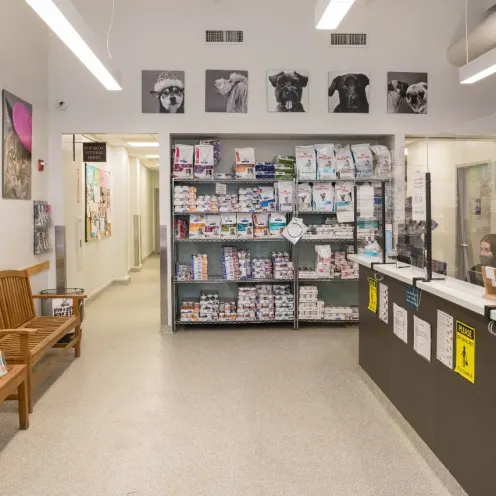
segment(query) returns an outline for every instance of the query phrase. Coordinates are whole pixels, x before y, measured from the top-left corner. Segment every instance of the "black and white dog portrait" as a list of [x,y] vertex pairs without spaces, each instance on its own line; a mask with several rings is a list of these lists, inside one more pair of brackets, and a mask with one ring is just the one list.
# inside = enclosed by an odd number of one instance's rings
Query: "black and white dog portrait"
[[268,104],[268,112],[307,112],[309,109],[309,92],[308,88],[309,82],[309,75],[308,71],[292,71],[274,70],[268,72],[267,90]]
[[150,113],[183,114],[185,107],[185,75],[184,71],[142,71],[142,113]]
[[328,100],[330,113],[369,113],[369,100],[370,80],[368,75],[363,73],[357,73],[329,72],[329,77]]
[[206,77],[205,112],[247,113],[248,109],[248,71],[236,70],[206,70]]
[[413,114],[427,114],[428,108],[428,73],[390,72],[388,75],[388,113]]

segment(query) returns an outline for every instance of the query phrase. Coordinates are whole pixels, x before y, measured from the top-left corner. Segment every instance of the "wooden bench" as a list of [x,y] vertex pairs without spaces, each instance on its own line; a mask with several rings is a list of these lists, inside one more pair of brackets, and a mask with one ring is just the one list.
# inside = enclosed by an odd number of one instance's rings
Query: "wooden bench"
[[[42,368],[38,367],[34,373],[32,368],[51,350],[55,348],[62,352],[74,347],[76,359],[81,355],[81,325],[79,313],[79,302],[87,295],[32,295],[28,273],[24,271],[1,271],[0,276],[0,329],[9,329],[8,335],[4,336],[0,335],[0,347],[10,365],[23,364],[27,366],[27,380],[29,413],[32,413],[32,392],[37,382],[41,382],[45,375],[41,373],[52,363],[54,357],[46,362]],[[54,299],[56,298],[73,299],[74,316],[68,317],[37,317],[34,306],[34,299]],[[75,329],[75,336],[67,343],[59,343],[60,339]],[[25,329],[35,329],[33,333],[25,333]]]
[[[2,377],[0,377],[0,404],[10,397],[15,395],[18,399],[19,419],[20,428],[23,430],[28,429],[29,425],[29,411],[27,379],[27,365],[8,365],[7,367],[8,373]],[[0,330],[0,337],[5,336],[11,332],[11,330]],[[36,332],[36,330],[26,329],[25,331],[25,335]]]

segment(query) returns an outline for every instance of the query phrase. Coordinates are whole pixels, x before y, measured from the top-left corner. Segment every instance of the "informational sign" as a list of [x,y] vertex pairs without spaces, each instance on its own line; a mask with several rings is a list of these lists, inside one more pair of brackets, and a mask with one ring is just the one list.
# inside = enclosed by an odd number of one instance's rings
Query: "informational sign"
[[52,299],[53,316],[58,317],[69,317],[74,315],[74,311],[72,301],[72,299]]
[[220,195],[224,195],[227,194],[227,188],[226,184],[222,183],[216,183],[215,187],[216,189],[216,194]]
[[374,187],[369,185],[361,185],[358,190],[358,207],[360,214],[361,218],[374,218]]
[[88,162],[92,163],[99,162],[107,162],[107,145],[104,141],[103,143],[97,142],[90,142],[88,143],[83,143],[83,162]]
[[350,202],[336,202],[336,207],[337,219],[339,223],[347,223],[355,221],[354,214],[353,204]]
[[379,317],[384,323],[388,324],[389,305],[388,298],[388,286],[380,282],[379,299]]
[[475,328],[472,327],[460,321],[456,321],[456,366],[455,371],[467,380],[473,384],[475,384]]
[[377,299],[378,294],[377,285],[377,280],[373,278],[369,277],[368,279],[369,285],[369,301],[368,310],[369,310],[375,314],[377,313],[378,301],[378,297]]
[[420,307],[421,295],[421,290],[413,286],[408,286],[405,290],[405,296],[406,306],[417,311]]
[[413,175],[412,207],[412,221],[426,221],[427,216],[426,212],[427,208],[426,197],[426,177],[425,173],[417,173]]
[[453,344],[454,320],[452,316],[438,309],[437,316],[437,348],[436,353],[437,359],[447,367],[453,370]]
[[430,362],[431,360],[431,327],[429,323],[421,319],[414,315],[414,349],[419,355],[423,357]]
[[407,310],[394,303],[393,305],[394,315],[394,334],[405,343],[409,342],[408,341],[408,314]]

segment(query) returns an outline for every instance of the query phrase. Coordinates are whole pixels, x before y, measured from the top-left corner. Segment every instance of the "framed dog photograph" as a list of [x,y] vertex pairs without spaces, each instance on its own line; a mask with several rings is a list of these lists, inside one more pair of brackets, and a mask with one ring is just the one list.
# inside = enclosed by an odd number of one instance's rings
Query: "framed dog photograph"
[[428,110],[428,73],[398,72],[389,72],[387,80],[388,102],[388,113],[399,114],[427,114]]
[[269,112],[309,112],[309,72],[300,70],[269,70],[267,76],[267,99]]
[[150,113],[183,114],[185,111],[185,71],[142,71],[142,113]]
[[369,113],[370,85],[370,79],[368,74],[359,72],[340,72],[334,71],[328,73],[328,107],[329,113]]
[[238,70],[206,70],[206,87],[205,112],[237,113],[247,113],[248,109],[248,71]]

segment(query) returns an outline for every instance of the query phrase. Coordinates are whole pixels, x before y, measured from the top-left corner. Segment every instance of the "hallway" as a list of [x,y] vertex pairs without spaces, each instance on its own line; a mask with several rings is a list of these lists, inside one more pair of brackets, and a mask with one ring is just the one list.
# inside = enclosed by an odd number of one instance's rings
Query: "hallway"
[[159,281],[158,258],[149,260],[128,286],[114,286],[86,309],[82,357],[78,360],[67,359],[38,393],[29,431],[18,432],[14,404],[0,406],[0,494],[8,496],[248,496],[447,496],[458,493],[444,485],[412,442],[368,386],[357,364],[357,333],[354,329],[323,331],[266,331],[262,330],[190,332],[159,336]]

